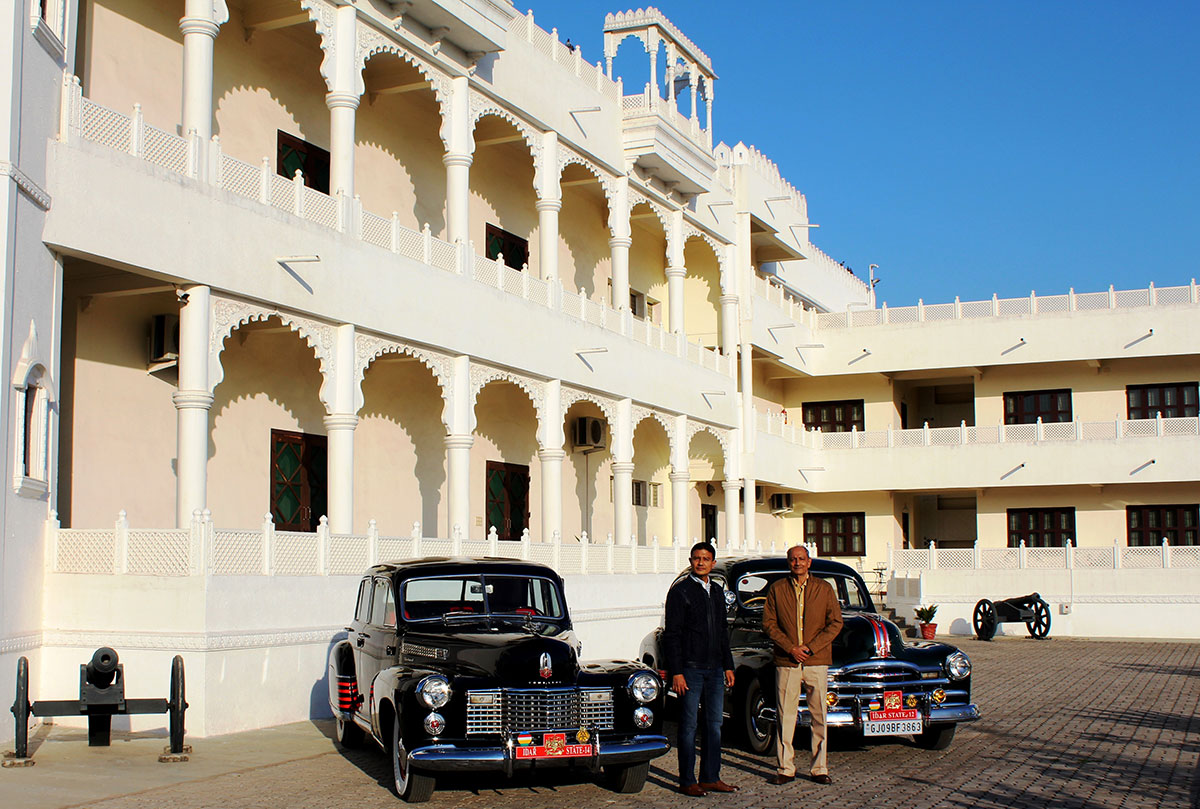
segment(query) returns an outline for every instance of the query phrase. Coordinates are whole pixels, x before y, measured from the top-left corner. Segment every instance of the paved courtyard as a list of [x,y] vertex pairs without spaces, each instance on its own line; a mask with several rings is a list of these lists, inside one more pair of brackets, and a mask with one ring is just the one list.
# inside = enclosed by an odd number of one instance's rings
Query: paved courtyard
[[[960,644],[974,663],[975,697],[983,713],[982,721],[961,727],[952,747],[942,752],[923,751],[900,739],[862,744],[835,738],[830,755],[831,788],[799,780],[782,788],[766,784],[773,761],[727,748],[722,777],[742,788],[736,795],[688,799],[676,794],[675,752],[653,762],[649,783],[639,795],[617,795],[590,782],[585,775],[544,773],[538,778],[457,777],[440,781],[429,807],[519,808],[710,806],[765,809],[789,807],[995,807],[1111,807],[1200,807],[1200,643],[1051,640],[1003,639],[988,644],[968,639]],[[89,805],[106,809],[221,807],[396,807],[399,803],[387,788],[391,766],[380,752],[341,753],[329,739],[330,723],[318,722],[195,741],[191,762],[161,765],[154,759],[165,741],[161,738],[114,739],[113,748],[87,748],[84,732],[58,728],[36,734],[35,768],[0,770],[0,807],[30,809]]]

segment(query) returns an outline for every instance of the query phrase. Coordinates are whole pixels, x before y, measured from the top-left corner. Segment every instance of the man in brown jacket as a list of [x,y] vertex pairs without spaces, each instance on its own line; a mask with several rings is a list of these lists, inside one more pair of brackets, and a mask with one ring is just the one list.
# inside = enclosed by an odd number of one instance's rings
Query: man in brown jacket
[[763,629],[773,642],[777,681],[776,689],[779,721],[777,745],[778,772],[769,782],[780,786],[795,779],[794,751],[792,746],[801,689],[805,696],[811,720],[811,778],[816,783],[831,784],[826,758],[826,701],[828,668],[832,661],[831,647],[843,624],[839,602],[833,586],[809,573],[811,561],[807,547],[797,545],[789,549],[787,555],[790,575],[775,581],[768,589],[763,614]]

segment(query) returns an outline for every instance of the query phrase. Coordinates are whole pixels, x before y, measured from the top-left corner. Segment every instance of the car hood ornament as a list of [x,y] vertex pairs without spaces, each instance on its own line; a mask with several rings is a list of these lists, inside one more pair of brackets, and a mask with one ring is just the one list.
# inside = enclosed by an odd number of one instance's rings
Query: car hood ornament
[[551,678],[553,674],[552,661],[549,653],[543,652],[540,657],[539,662],[539,674],[541,678],[546,679]]

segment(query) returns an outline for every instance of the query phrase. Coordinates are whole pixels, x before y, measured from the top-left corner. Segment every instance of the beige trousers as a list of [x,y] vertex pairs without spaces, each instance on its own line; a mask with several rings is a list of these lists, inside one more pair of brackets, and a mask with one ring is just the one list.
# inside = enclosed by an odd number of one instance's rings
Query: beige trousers
[[778,773],[788,776],[795,776],[794,750],[792,743],[797,719],[799,697],[803,689],[811,719],[811,776],[827,774],[827,749],[826,702],[828,666],[797,666],[791,668],[777,667],[777,701],[779,721],[777,747]]

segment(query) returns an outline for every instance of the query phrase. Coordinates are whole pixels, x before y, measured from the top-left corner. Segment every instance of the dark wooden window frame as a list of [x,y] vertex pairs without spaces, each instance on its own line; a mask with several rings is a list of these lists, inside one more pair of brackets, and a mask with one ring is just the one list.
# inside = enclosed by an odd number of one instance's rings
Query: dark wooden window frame
[[493,471],[502,472],[506,475],[513,474],[523,477],[525,483],[524,490],[524,513],[520,520],[513,522],[511,513],[512,503],[507,501],[504,506],[509,513],[505,514],[505,525],[496,525],[499,540],[520,541],[523,528],[530,527],[530,468],[526,465],[487,460],[485,470],[485,522],[489,522],[485,527],[490,532],[490,511],[493,504],[493,498],[489,489],[490,477]]
[[1127,545],[1132,546],[1160,546],[1163,538],[1167,538],[1169,545],[1200,545],[1200,504],[1171,504],[1165,505],[1151,504],[1126,507],[1127,525]]
[[330,176],[331,156],[327,150],[277,129],[277,152],[276,165],[278,175],[293,179],[296,166],[291,158],[293,154],[299,156],[299,167],[302,172],[305,186],[326,194],[330,194]]
[[489,224],[485,225],[485,257],[493,261],[503,254],[505,266],[521,271],[528,265],[529,257],[529,249],[528,240],[502,229],[496,225]]
[[[1072,422],[1072,389],[1047,389],[1043,390],[1010,391],[1004,392],[1004,421],[1005,425],[1034,424],[1040,419],[1044,423]],[[1062,407],[1062,396],[1065,396],[1066,407]],[[1047,402],[1044,397],[1049,397]]]
[[[270,439],[270,472],[269,505],[276,528],[280,530],[315,531],[319,523],[319,519],[327,510],[327,436],[292,431],[272,429]],[[299,447],[299,466],[286,480],[281,479],[282,471],[279,466],[280,448],[285,444]],[[284,514],[279,501],[285,489],[292,492],[299,501],[294,519],[288,520]]]
[[[802,407],[802,419],[805,430],[820,428],[822,432],[849,432],[853,427],[862,432],[865,427],[865,402],[862,398],[852,400],[836,400],[812,402],[803,402]],[[843,408],[842,416],[838,417],[835,410],[839,407]]]
[[[804,542],[817,545],[819,557],[840,556],[865,556],[865,512],[804,512]],[[828,531],[823,528],[822,521],[829,519],[832,525]],[[858,520],[859,530],[854,531],[852,527],[854,519]],[[838,529],[838,520],[843,520],[842,527]]]
[[[1175,382],[1151,384],[1131,385],[1126,386],[1127,400],[1127,418],[1131,420],[1138,419],[1154,419],[1159,412],[1164,418],[1197,416],[1200,399],[1200,382]],[[1150,393],[1157,393],[1158,404],[1147,404]],[[1173,405],[1163,404],[1169,393],[1173,394],[1176,400]]]
[[1075,507],[1052,507],[1050,508],[1030,508],[1008,509],[1006,516],[1008,547],[1019,547],[1021,541],[1025,542],[1026,547],[1062,547],[1069,541],[1076,543]]

